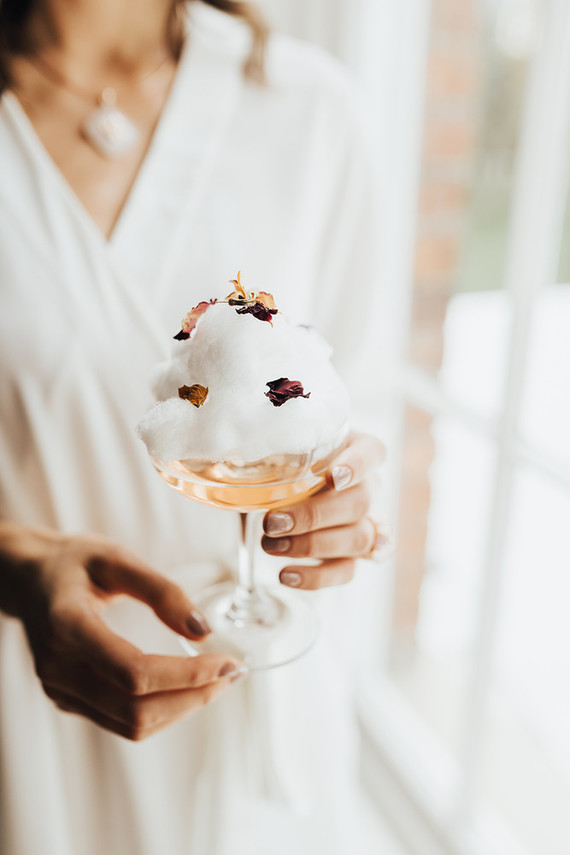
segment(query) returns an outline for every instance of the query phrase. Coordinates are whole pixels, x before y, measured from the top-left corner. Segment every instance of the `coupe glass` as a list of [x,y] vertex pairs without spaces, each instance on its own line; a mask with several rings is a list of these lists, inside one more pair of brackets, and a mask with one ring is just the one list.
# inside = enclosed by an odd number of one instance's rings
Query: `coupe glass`
[[319,491],[325,484],[325,473],[332,459],[344,444],[346,430],[342,430],[330,441],[306,453],[294,454],[277,454],[252,462],[216,462],[188,459],[164,463],[153,458],[153,464],[165,481],[184,496],[207,505],[238,512],[240,536],[237,582],[220,583],[192,596],[213,630],[206,640],[195,645],[185,639],[179,639],[190,656],[205,652],[222,652],[238,657],[247,671],[272,668],[291,662],[309,650],[318,635],[318,620],[312,604],[300,593],[281,585],[265,586],[258,583],[255,576],[255,557],[260,531],[260,520],[265,511],[291,505]]

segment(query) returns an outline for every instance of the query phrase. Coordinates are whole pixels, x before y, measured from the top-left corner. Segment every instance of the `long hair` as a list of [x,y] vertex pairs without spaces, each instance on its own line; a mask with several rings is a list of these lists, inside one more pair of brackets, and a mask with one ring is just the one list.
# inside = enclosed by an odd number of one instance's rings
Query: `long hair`
[[[264,56],[268,33],[268,28],[263,16],[257,8],[250,3],[239,0],[201,0],[206,4],[234,17],[241,19],[249,25],[252,37],[251,50],[243,66],[244,73],[247,77],[258,82],[264,82]],[[9,53],[24,49],[23,38],[26,22],[33,8],[34,0],[0,0],[0,95],[11,83],[8,62]],[[175,28],[178,9],[188,2],[195,2],[195,0],[173,0],[171,20],[171,29]]]

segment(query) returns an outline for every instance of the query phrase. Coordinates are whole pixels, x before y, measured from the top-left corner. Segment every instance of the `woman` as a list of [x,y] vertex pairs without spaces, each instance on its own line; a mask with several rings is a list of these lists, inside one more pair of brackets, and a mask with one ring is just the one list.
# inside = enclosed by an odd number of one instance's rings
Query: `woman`
[[[272,288],[286,313],[315,323],[335,345],[338,364],[354,388],[366,386],[355,346],[373,304],[371,269],[375,232],[369,169],[344,80],[329,60],[286,39],[270,38],[263,68],[264,28],[249,6],[225,1],[183,4],[170,0],[2,0],[0,156],[5,174],[0,190],[1,382],[0,474],[0,734],[2,741],[0,851],[13,855],[222,853],[340,851],[344,826],[333,800],[348,814],[347,793],[334,773],[345,773],[344,690],[338,666],[325,645],[289,671],[234,683],[239,662],[226,656],[181,657],[169,630],[197,640],[209,632],[202,616],[179,586],[187,566],[190,587],[201,587],[231,566],[235,537],[227,516],[183,501],[158,481],[132,428],[147,406],[146,379],[183,312],[224,283],[240,265],[250,282]],[[282,514],[264,518],[263,549],[280,557],[281,582],[308,589],[339,585],[352,577],[356,557],[370,555],[378,538],[370,517],[366,477],[382,458],[382,445],[370,435],[357,434],[329,468],[329,489]],[[330,722],[326,742],[318,736],[316,693]],[[319,559],[321,563],[287,567],[284,557]],[[137,602],[151,606],[159,620],[154,622]]]

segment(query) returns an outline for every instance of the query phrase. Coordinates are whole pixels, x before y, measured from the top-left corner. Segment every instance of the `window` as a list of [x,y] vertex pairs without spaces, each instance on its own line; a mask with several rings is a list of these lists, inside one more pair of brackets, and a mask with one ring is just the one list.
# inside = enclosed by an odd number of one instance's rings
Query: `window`
[[361,676],[359,681],[364,780],[412,853],[427,855],[566,855],[570,850],[570,620],[570,270],[570,5],[564,0],[438,0],[395,3],[391,0],[265,0],[266,7],[294,33],[318,41],[348,63],[363,87],[378,134],[378,155],[384,190],[384,279],[389,285],[389,323],[384,333],[391,343],[391,362],[382,367],[392,377],[386,434],[390,455],[385,477],[393,493],[399,532],[397,558],[374,579],[368,573],[357,582]]
[[399,550],[394,567],[392,624],[380,657],[377,687],[366,683],[362,715],[370,746],[378,748],[378,763],[367,772],[370,785],[388,769],[387,783],[377,789],[383,803],[403,793],[393,813],[413,851],[449,852],[555,854],[570,852],[570,824],[567,807],[570,796],[570,634],[565,607],[568,601],[570,493],[570,318],[568,181],[570,128],[570,10],[566,3],[505,2],[433,3],[428,34],[423,137],[409,321],[394,404],[399,404],[401,454],[395,477],[399,491]]

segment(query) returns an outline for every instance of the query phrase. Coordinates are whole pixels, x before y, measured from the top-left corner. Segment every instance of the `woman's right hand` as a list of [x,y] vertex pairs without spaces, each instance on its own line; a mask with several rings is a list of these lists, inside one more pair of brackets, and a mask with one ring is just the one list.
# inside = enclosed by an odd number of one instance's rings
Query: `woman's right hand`
[[203,638],[210,632],[205,620],[178,586],[140,561],[136,556],[110,541],[94,536],[64,536],[47,531],[37,531],[3,524],[0,533],[0,581],[0,595],[9,589],[10,595],[0,599],[0,607],[22,620],[30,643],[38,676],[47,695],[63,710],[84,716],[103,728],[132,740],[141,740],[212,701],[239,675],[240,663],[226,655],[206,654],[192,657],[145,654],[109,629],[100,614],[105,604],[118,595],[129,595],[149,605],[160,619],[174,631],[192,640]]

